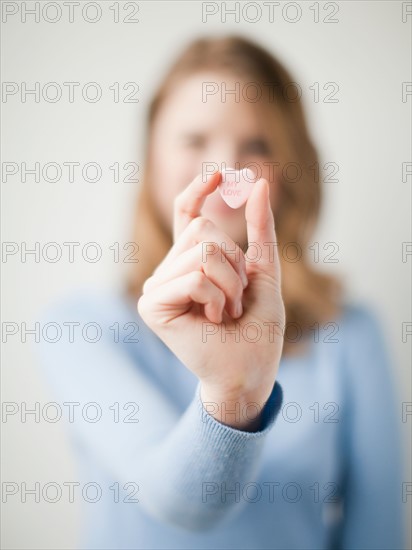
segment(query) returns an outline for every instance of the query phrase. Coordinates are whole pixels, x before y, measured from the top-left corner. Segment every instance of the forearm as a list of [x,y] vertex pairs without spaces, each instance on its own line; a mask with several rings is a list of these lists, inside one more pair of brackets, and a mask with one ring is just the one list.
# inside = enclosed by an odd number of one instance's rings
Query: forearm
[[221,423],[206,412],[200,397],[199,385],[194,399],[169,436],[147,453],[142,465],[144,483],[141,488],[142,503],[151,514],[164,521],[179,525],[189,530],[200,530],[209,528],[240,506],[233,498],[222,499],[222,489],[233,489],[236,483],[248,482],[255,477],[259,468],[259,461],[265,437],[278,413],[282,403],[282,391],[280,385],[276,384],[260,417],[260,432],[241,431]]
[[[233,502],[221,503],[220,493],[209,494],[224,483],[228,486],[237,481],[250,481],[259,467],[259,457],[266,433],[281,404],[282,395],[279,385],[263,411],[261,431],[256,433],[236,430],[219,422],[206,412],[199,395],[199,385],[192,401],[183,415],[175,404],[173,398],[150,377],[149,354],[150,361],[167,366],[170,356],[166,349],[156,347],[150,336],[142,331],[141,340],[146,352],[140,364],[134,364],[126,352],[105,338],[91,346],[81,339],[69,345],[63,341],[52,344],[44,343],[39,351],[42,367],[57,399],[63,402],[98,403],[104,413],[98,423],[91,423],[81,416],[67,425],[78,448],[96,463],[114,482],[123,483],[134,482],[140,487],[137,494],[140,506],[153,516],[188,529],[206,528],[216,522],[234,507]],[[90,317],[83,318],[78,312],[79,305],[71,301],[62,311],[50,314],[44,319],[63,322],[68,318],[84,324]],[[139,412],[130,421],[113,422],[112,410],[114,401],[121,403],[134,403]],[[129,318],[122,318],[120,311],[115,318],[123,325]],[[112,326],[112,312],[107,321],[101,320],[101,324]]]

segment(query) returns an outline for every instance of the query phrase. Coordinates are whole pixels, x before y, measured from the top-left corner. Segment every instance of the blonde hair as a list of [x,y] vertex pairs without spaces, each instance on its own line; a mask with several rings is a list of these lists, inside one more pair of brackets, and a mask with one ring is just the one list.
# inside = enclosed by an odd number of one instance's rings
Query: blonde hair
[[[282,274],[282,294],[285,305],[287,326],[291,324],[300,327],[302,337],[309,335],[315,323],[330,321],[339,314],[342,285],[336,277],[315,270],[308,257],[309,240],[318,219],[321,203],[321,184],[315,170],[319,166],[317,153],[308,133],[300,98],[286,92],[296,85],[288,72],[274,56],[260,46],[242,37],[230,36],[198,39],[187,46],[172,66],[157,91],[149,107],[147,123],[146,162],[148,158],[152,125],[162,103],[172,88],[184,79],[199,71],[227,72],[240,75],[243,81],[248,79],[271,91],[271,101],[267,102],[269,124],[274,121],[272,133],[276,149],[276,160],[280,167],[277,171],[277,180],[280,186],[279,208],[274,211]],[[137,201],[134,228],[134,240],[139,244],[139,257],[144,259],[136,264],[127,282],[126,292],[136,299],[141,293],[143,284],[166,255],[173,243],[171,232],[159,215],[152,198],[150,180],[150,167],[147,162]],[[298,261],[291,261],[283,251],[291,244],[303,253]],[[297,166],[300,174],[299,181],[287,181],[286,166]],[[290,343],[285,337],[283,353],[289,353],[294,337]]]

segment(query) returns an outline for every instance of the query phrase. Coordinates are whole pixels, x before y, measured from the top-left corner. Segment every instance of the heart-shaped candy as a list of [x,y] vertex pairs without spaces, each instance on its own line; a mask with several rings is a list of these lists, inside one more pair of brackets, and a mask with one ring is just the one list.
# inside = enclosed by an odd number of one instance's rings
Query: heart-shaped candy
[[252,170],[245,168],[239,171],[232,168],[221,169],[222,178],[218,188],[223,199],[227,204],[228,206],[234,209],[240,208],[247,200],[250,194],[256,179],[255,175]]

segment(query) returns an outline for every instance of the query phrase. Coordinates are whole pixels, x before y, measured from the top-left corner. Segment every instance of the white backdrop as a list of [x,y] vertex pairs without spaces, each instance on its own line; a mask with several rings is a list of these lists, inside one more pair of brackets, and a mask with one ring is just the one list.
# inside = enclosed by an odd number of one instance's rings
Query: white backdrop
[[[120,286],[126,265],[113,262],[112,244],[130,241],[130,226],[138,183],[122,181],[128,172],[121,167],[130,161],[141,165],[144,123],[148,99],[166,67],[186,42],[199,35],[239,33],[253,38],[278,55],[302,87],[311,132],[324,160],[339,165],[338,182],[324,184],[325,202],[315,241],[337,243],[340,250],[338,264],[319,265],[342,275],[353,299],[371,304],[383,324],[393,356],[396,379],[404,402],[411,402],[410,341],[402,342],[402,324],[412,321],[410,282],[412,257],[402,261],[402,243],[411,242],[411,176],[402,178],[402,165],[411,161],[411,88],[406,83],[411,81],[411,3],[391,1],[273,3],[273,22],[268,3],[239,3],[237,19],[223,10],[236,8],[235,2],[106,2],[102,0],[69,7],[61,2],[39,2],[37,16],[24,12],[35,8],[35,2],[2,2],[2,239],[11,254],[3,256],[2,316],[3,322],[33,323],[44,305],[77,285]],[[9,421],[2,423],[3,449],[3,481],[34,483],[75,479],[74,462],[61,424]],[[9,498],[3,509],[3,548],[71,548],[75,544],[78,508],[72,503],[22,503],[19,498]],[[54,400],[37,372],[31,345],[16,335],[3,344],[3,401],[29,404]],[[87,243],[97,241],[104,251],[101,261],[89,264],[76,250],[74,263],[69,262],[66,242]],[[52,241],[59,244],[64,254],[56,264],[45,260],[41,254],[54,251],[43,247]],[[36,241],[41,244],[38,263],[29,254],[23,262],[21,256],[22,247],[33,248]],[[325,102],[330,81],[339,87],[335,103]],[[82,167],[97,162],[103,172],[96,183],[92,164],[82,177]],[[39,162],[39,182],[32,173],[23,177],[24,167],[31,169]],[[95,82],[103,93],[99,102],[88,102],[96,89]],[[77,163],[74,181],[69,181],[69,162]],[[61,179],[53,182],[55,173],[51,161],[63,171]],[[405,424],[405,446],[410,446],[410,422]],[[120,182],[114,181],[114,163],[120,163]],[[319,83],[319,101],[314,101],[313,83]],[[139,103],[122,101],[133,91]],[[68,82],[77,82],[70,102]],[[39,96],[27,93],[38,84]],[[59,100],[52,102],[56,93],[63,93]],[[118,85],[119,101],[114,101]]]

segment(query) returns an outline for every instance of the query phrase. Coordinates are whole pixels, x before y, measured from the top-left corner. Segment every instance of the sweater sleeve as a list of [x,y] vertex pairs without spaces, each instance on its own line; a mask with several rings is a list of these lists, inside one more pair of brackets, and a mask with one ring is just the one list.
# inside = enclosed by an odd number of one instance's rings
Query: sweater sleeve
[[373,313],[360,307],[354,314],[353,333],[350,337],[355,338],[355,345],[347,346],[345,370],[347,374],[348,415],[345,434],[346,473],[344,489],[344,520],[341,541],[341,547],[345,549],[403,549],[405,544],[404,520],[405,516],[405,505],[402,500],[402,485],[405,480],[403,469],[401,437],[401,403],[395,387],[388,353],[381,328]]
[[[221,498],[222,485],[229,487],[253,480],[259,470],[262,447],[282,404],[282,390],[277,381],[263,410],[260,431],[246,432],[232,428],[219,422],[206,412],[201,401],[199,383],[189,405],[182,414],[168,396],[134,358],[140,354],[149,366],[151,361],[158,361],[160,357],[140,332],[139,352],[134,357],[126,351],[123,342],[113,343],[113,334],[109,327],[123,319],[115,313],[104,318],[98,317],[98,308],[94,311],[83,304],[73,303],[53,308],[43,315],[41,325],[76,326],[78,335],[69,342],[64,338],[40,342],[37,348],[39,364],[51,388],[53,396],[67,410],[72,409],[72,419],[68,422],[69,434],[77,448],[102,466],[115,483],[137,483],[139,504],[152,518],[188,530],[202,531],[209,528],[240,510],[243,504]],[[94,342],[89,341],[96,324],[101,328],[101,338]],[[90,326],[87,339],[81,327]]]

